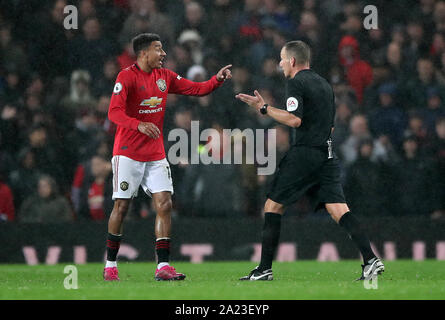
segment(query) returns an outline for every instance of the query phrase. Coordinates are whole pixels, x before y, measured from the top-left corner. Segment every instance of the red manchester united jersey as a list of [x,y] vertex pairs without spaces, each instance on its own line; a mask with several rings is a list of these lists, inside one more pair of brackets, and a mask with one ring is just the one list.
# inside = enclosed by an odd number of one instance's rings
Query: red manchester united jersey
[[[223,83],[217,80],[215,76],[204,82],[195,82],[182,78],[174,72],[164,68],[154,69],[149,73],[142,70],[136,63],[118,73],[109,108],[108,116],[111,121],[117,124],[113,151],[113,155],[122,155],[141,162],[160,160],[166,158],[163,141],[163,126],[167,95],[169,93],[197,96],[201,96],[209,94]],[[137,130],[140,121],[153,123],[159,128],[161,135],[156,139],[151,138]]]

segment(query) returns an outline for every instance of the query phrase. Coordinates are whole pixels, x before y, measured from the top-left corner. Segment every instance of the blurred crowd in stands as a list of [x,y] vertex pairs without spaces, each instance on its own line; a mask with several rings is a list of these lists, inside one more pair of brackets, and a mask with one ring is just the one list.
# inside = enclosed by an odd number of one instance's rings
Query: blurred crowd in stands
[[[199,120],[201,130],[207,128],[276,129],[278,160],[289,147],[288,129],[251,110],[233,97],[237,92],[251,93],[257,88],[270,105],[284,106],[284,79],[278,66],[280,49],[287,41],[299,39],[308,42],[313,49],[312,68],[327,79],[335,90],[337,109],[334,136],[335,150],[343,165],[343,181],[347,199],[353,211],[364,216],[426,216],[435,219],[445,217],[445,1],[435,0],[376,1],[320,0],[87,0],[71,1],[11,0],[0,3],[0,221],[28,222],[103,221],[111,213],[111,155],[115,126],[106,116],[116,76],[120,70],[135,62],[131,44],[132,37],[145,31],[160,34],[167,56],[166,67],[193,81],[205,81],[225,65],[232,64],[233,78],[209,96],[199,98],[169,95],[164,132],[166,151],[175,142],[167,141],[169,129],[182,128],[189,132],[192,120]],[[271,176],[257,176],[255,165],[195,165],[182,163],[172,166],[175,212],[176,216],[260,217],[267,184]],[[129,219],[142,219],[153,214],[149,197],[140,192],[133,203]],[[364,5],[375,5],[378,10],[378,29],[365,30],[364,25]],[[63,9],[71,3],[78,8],[78,29],[65,30],[63,22],[66,16]],[[287,210],[290,216],[311,216],[311,209],[304,199]]]

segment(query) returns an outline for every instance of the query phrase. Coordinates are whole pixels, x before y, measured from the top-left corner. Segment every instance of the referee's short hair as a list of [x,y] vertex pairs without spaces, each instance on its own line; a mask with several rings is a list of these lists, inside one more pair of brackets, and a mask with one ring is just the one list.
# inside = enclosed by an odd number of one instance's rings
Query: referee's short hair
[[150,33],[143,33],[138,35],[132,39],[133,50],[136,56],[138,56],[141,51],[147,49],[153,41],[160,41],[160,37],[158,34]]
[[294,57],[297,65],[303,65],[307,63],[310,63],[311,59],[311,50],[308,44],[300,40],[296,40],[298,41],[293,41],[287,42],[284,46],[284,47],[289,58]]

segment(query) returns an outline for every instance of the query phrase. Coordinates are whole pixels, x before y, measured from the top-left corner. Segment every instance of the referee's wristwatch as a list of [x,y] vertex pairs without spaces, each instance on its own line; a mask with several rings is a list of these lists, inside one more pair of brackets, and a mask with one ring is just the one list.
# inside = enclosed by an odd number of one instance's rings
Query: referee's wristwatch
[[260,113],[264,115],[267,114],[267,107],[270,106],[266,103],[259,109],[260,111]]

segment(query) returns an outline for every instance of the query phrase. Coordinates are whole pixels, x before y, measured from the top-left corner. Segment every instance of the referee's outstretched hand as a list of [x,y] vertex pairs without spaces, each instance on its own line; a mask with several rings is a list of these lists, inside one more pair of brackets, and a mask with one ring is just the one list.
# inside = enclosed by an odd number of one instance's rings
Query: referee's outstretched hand
[[264,100],[257,90],[254,90],[254,96],[252,96],[245,94],[241,93],[236,95],[235,97],[240,100],[244,102],[250,106],[255,108],[258,110],[265,104]]

